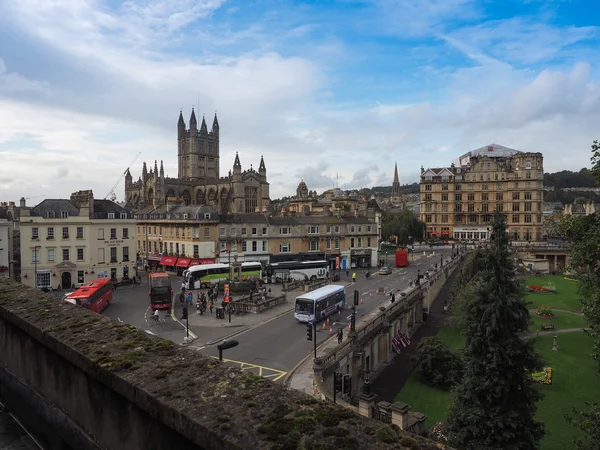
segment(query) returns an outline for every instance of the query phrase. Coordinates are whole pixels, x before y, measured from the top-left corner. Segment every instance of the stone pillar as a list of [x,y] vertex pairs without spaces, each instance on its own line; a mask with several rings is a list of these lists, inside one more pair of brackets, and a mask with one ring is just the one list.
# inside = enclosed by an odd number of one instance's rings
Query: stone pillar
[[348,334],[348,338],[352,340],[352,362],[351,375],[352,379],[350,397],[352,399],[356,399],[360,391],[359,380],[362,367],[362,354],[360,346],[357,337],[356,331],[350,331]]
[[391,411],[392,423],[398,426],[402,430],[406,430],[408,427],[408,413],[411,407],[411,406],[405,403],[399,402],[394,402],[390,407]]
[[358,411],[361,416],[368,417],[372,417],[372,409],[376,395],[371,393],[372,394],[367,394],[361,393],[359,396],[359,406]]
[[392,412],[391,409],[391,404],[388,402],[382,401],[377,403],[377,408],[378,406],[379,411],[383,412],[387,414],[391,417]]

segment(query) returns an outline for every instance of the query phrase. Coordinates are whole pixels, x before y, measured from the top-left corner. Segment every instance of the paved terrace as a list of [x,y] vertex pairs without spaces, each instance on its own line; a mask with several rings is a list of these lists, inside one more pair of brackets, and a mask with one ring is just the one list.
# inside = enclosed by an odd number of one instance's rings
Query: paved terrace
[[28,419],[35,411],[53,426],[54,430],[70,448],[139,449],[275,449],[382,449],[406,447],[413,449],[434,449],[439,447],[423,438],[357,415],[341,407],[323,402],[202,355],[197,352],[143,332],[9,280],[0,280],[0,331],[4,346],[0,358],[0,391],[15,411],[21,410],[23,419]]

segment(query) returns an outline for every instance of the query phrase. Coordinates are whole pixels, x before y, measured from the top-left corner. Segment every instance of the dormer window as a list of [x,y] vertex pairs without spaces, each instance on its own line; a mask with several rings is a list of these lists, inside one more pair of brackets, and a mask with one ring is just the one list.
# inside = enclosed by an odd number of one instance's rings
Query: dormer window
[[210,220],[211,216],[211,214],[209,213],[205,213],[204,215],[204,219],[206,220]]
[[68,218],[69,216],[69,212],[67,211],[61,211],[61,218]]
[[48,212],[47,213],[47,218],[55,218],[56,216],[56,215],[55,211],[50,211]]
[[123,219],[127,219],[127,213],[120,213],[120,218]]
[[115,219],[115,214],[113,213],[108,213],[108,219]]
[[183,215],[183,219],[188,219],[188,214],[186,213],[184,214]]

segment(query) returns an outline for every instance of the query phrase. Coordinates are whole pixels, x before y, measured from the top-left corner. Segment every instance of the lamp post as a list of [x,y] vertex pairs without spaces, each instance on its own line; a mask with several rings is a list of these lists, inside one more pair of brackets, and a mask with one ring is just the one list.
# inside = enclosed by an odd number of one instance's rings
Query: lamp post
[[34,246],[34,286],[37,290],[38,287],[37,278],[37,264],[39,257],[39,250],[41,246],[37,245],[39,246]]

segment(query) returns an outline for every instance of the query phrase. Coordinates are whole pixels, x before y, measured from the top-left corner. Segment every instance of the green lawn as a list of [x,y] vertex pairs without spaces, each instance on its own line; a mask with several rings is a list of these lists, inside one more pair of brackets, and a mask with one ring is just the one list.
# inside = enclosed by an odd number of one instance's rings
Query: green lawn
[[446,326],[440,329],[437,335],[441,342],[442,342],[452,349],[463,349],[465,342],[465,337],[461,333],[459,328],[456,324],[451,326]]
[[550,305],[556,309],[562,309],[576,311],[581,311],[581,305],[579,301],[579,296],[578,291],[579,282],[575,281],[567,280],[561,275],[546,275],[542,276],[527,278],[525,281],[525,286],[534,285],[545,286],[552,282],[556,289],[556,293],[544,293],[528,292],[526,299],[529,308],[536,308],[541,305]]
[[[572,447],[571,442],[579,431],[565,422],[564,415],[570,413],[572,407],[584,407],[585,401],[600,398],[600,385],[596,376],[595,363],[589,356],[592,348],[591,338],[581,332],[558,334],[559,352],[552,352],[552,335],[536,337],[536,349],[553,370],[553,382],[551,386],[539,385],[545,397],[538,405],[538,419],[546,424],[547,434],[541,444],[541,450],[561,450]],[[451,404],[450,393],[420,383],[418,374],[413,373],[396,399],[412,406],[412,410],[424,413],[428,416],[426,426],[432,426],[436,421],[444,420]],[[457,345],[458,341],[456,330],[444,331],[442,339],[450,345]]]
[[545,325],[552,324],[557,329],[582,328],[587,326],[586,320],[583,316],[566,312],[555,312],[556,317],[552,319],[543,319],[532,315],[533,324],[529,327],[529,331],[533,333],[537,330],[541,331],[541,325]]

